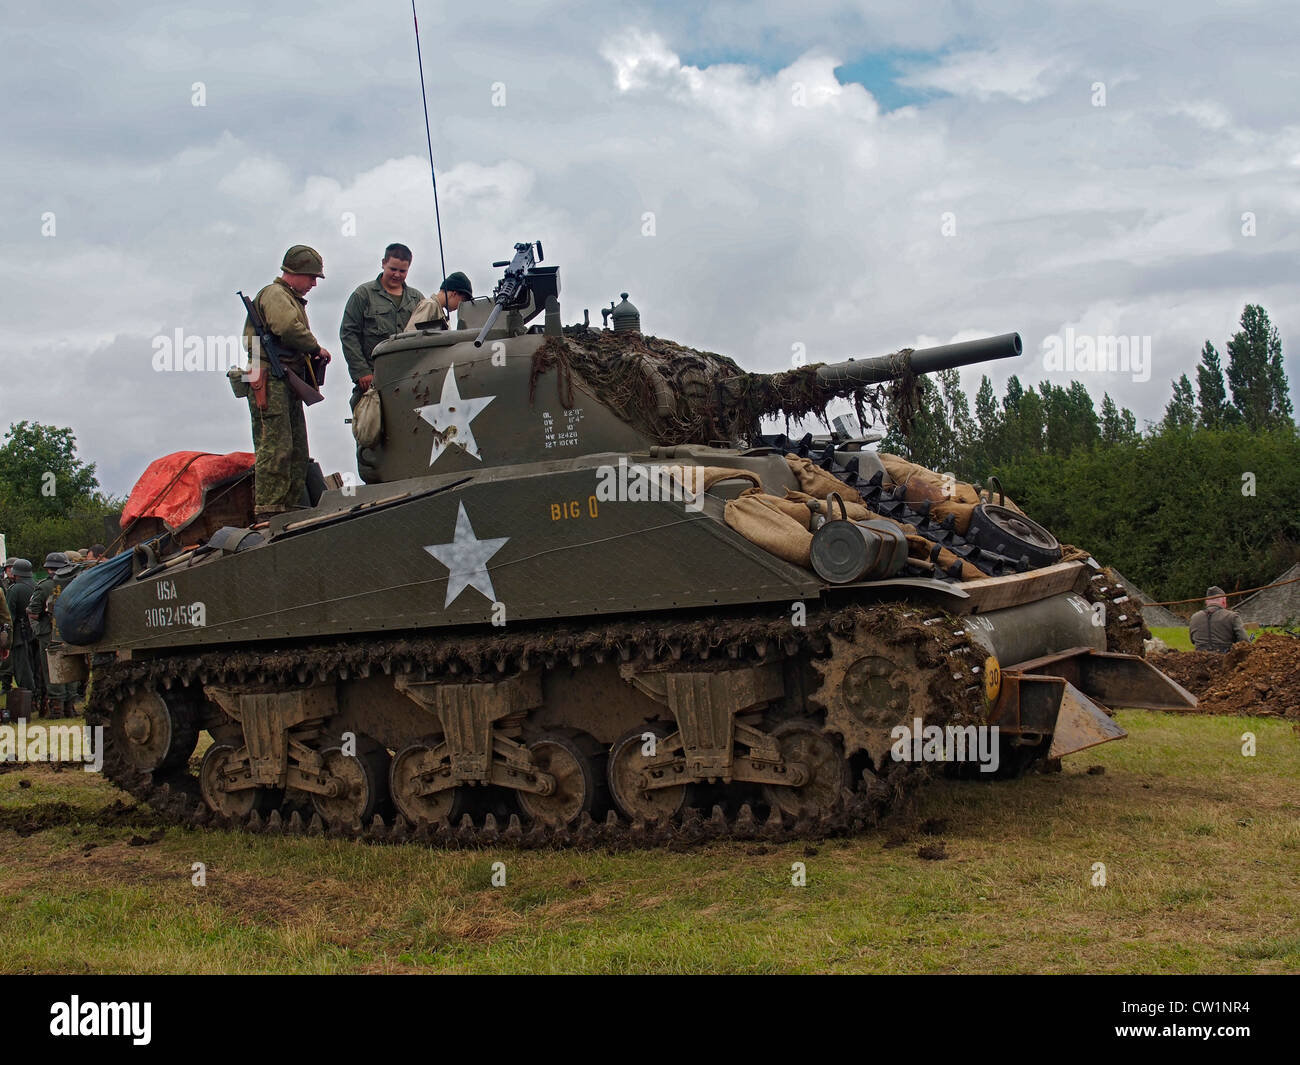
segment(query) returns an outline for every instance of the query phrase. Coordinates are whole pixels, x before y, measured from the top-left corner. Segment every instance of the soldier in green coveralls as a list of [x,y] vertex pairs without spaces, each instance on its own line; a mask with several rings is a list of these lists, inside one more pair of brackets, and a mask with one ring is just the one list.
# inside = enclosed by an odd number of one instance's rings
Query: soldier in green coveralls
[[[259,363],[249,373],[265,375],[265,409],[258,405],[258,386],[251,389],[248,396],[256,458],[255,479],[255,514],[260,520],[301,506],[306,490],[306,474],[309,457],[304,405],[285,380],[271,377],[269,359],[261,352]],[[323,276],[323,259],[317,251],[304,245],[295,245],[286,252],[282,264],[282,276],[260,290],[254,301],[269,331],[279,340],[287,355],[281,359],[284,367],[306,380],[306,356],[319,355],[328,361],[330,356],[312,333],[306,313],[306,295]],[[256,347],[256,331],[247,319],[244,330],[245,345],[251,353]]]
[[374,371],[373,352],[376,346],[391,335],[403,332],[408,321],[425,296],[404,282],[412,260],[410,248],[395,242],[386,247],[379,277],[357,287],[347,302],[340,327],[340,335],[343,351],[355,388],[349,404],[354,408],[361,396],[372,387]]

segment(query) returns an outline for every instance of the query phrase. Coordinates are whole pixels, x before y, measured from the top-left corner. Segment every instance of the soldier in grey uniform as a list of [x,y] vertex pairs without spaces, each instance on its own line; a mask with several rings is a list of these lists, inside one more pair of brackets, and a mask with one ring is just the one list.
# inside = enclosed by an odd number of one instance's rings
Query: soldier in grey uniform
[[1205,608],[1192,616],[1189,623],[1189,634],[1195,649],[1223,653],[1229,651],[1235,642],[1250,642],[1250,637],[1236,612],[1227,609],[1227,597],[1223,589],[1217,586],[1207,588]]
[[9,719],[30,718],[33,712],[33,694],[35,679],[33,671],[35,642],[27,612],[27,607],[34,588],[32,564],[27,559],[15,558],[12,565],[13,581],[6,593],[6,602],[13,624],[13,640],[11,650],[14,689],[8,694]]
[[[13,686],[14,670],[13,671],[12,645],[14,634],[13,621],[8,612],[7,594],[12,582],[12,569],[14,558],[4,560],[2,576],[0,574],[0,602],[4,603],[0,611],[0,623],[9,626],[9,647],[0,651],[0,690],[7,702],[8,694]],[[4,718],[8,719],[7,705]]]

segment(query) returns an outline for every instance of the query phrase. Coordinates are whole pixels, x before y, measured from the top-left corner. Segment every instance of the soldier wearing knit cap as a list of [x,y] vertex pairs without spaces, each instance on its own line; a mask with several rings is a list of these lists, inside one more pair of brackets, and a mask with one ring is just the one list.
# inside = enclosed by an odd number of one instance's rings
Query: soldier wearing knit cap
[[423,300],[415,309],[405,327],[409,331],[427,323],[437,323],[432,328],[448,329],[448,319],[449,313],[457,310],[461,303],[473,299],[471,282],[463,272],[455,271],[444,279],[437,293]]

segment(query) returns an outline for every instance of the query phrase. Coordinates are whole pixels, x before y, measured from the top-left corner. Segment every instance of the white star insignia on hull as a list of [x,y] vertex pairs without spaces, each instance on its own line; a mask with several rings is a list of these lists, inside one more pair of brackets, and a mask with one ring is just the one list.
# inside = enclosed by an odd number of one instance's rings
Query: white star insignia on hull
[[424,546],[424,550],[449,569],[448,584],[444,608],[448,607],[468,586],[482,593],[490,602],[496,602],[496,597],[486,564],[511,538],[505,537],[479,540],[475,535],[462,502],[458,511],[452,543]]
[[455,367],[453,363],[449,368],[444,379],[440,402],[415,408],[420,417],[434,427],[436,432],[430,460],[430,467],[436,462],[442,452],[451,444],[458,444],[471,456],[482,461],[470,423],[496,396],[489,396],[461,399],[455,377]]

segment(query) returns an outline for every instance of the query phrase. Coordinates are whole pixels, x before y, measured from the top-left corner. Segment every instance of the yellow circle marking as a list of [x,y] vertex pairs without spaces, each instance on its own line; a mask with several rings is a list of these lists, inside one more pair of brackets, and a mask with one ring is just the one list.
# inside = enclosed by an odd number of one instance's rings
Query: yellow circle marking
[[986,701],[990,704],[996,702],[1001,690],[1001,674],[1000,665],[995,656],[988,656],[983,664],[984,686],[984,694]]

